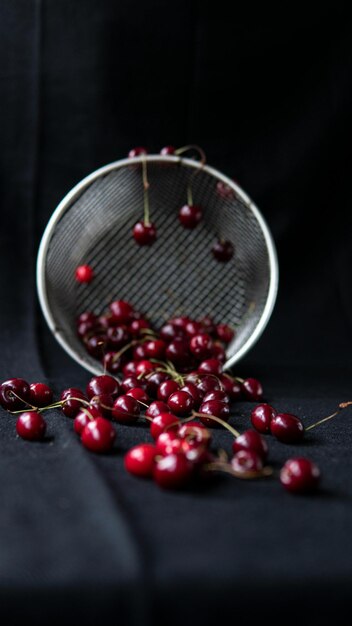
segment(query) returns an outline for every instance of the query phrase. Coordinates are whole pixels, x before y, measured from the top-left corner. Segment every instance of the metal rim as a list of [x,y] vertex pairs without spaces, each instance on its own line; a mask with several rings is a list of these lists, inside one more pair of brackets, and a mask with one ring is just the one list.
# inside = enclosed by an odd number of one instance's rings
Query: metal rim
[[102,368],[91,366],[72,349],[60,330],[56,326],[49,305],[45,280],[45,267],[46,257],[51,238],[57,222],[69,207],[74,199],[80,195],[88,186],[98,178],[112,171],[133,163],[142,163],[145,159],[152,163],[166,160],[172,163],[182,163],[190,167],[203,170],[232,188],[254,214],[261,228],[267,246],[270,270],[270,279],[267,300],[260,319],[251,335],[235,355],[229,358],[224,365],[224,370],[229,369],[249,351],[261,336],[271,316],[277,296],[279,275],[277,255],[275,246],[272,236],[264,218],[256,205],[242,189],[232,180],[217,170],[207,165],[202,165],[197,161],[179,156],[147,155],[115,161],[96,170],[82,180],[69,191],[56,208],[48,222],[42,237],[38,251],[36,275],[37,291],[40,304],[44,317],[51,331],[64,350],[78,363],[87,370],[95,374],[101,374]]

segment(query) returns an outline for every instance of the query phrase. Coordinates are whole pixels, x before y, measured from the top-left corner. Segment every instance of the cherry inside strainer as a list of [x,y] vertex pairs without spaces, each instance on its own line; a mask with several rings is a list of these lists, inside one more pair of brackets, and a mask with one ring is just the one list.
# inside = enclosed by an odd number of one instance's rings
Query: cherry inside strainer
[[[94,374],[102,373],[102,367],[97,360],[88,355],[76,333],[76,317],[84,311],[104,312],[111,300],[126,299],[147,316],[157,328],[166,320],[177,315],[187,315],[196,319],[209,315],[218,323],[226,323],[236,328],[235,338],[227,348],[225,369],[229,368],[249,350],[261,335],[270,317],[276,298],[278,282],[278,266],[274,242],[264,219],[256,206],[237,184],[213,168],[194,160],[177,156],[150,155],[117,161],[97,170],[77,184],[58,205],[47,225],[39,249],[37,264],[37,285],[40,303],[49,327],[60,344],[78,363]],[[143,217],[143,199],[142,160],[148,165],[150,219],[157,225],[157,241],[150,247],[138,247],[132,236],[132,226]],[[178,211],[187,201],[187,187],[191,176],[194,203],[202,206],[203,219],[194,230],[183,229],[178,219]],[[228,263],[217,262],[211,254],[212,245],[219,238],[231,241],[236,252]],[[74,278],[76,267],[86,263],[94,268],[95,278],[89,285],[77,283]],[[227,194],[219,193],[218,186],[219,181],[227,186]]]

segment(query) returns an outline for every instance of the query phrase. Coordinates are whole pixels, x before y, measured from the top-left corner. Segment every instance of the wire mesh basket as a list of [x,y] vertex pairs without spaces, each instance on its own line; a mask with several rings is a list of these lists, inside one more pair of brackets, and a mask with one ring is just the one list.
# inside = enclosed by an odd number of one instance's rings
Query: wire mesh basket
[[[37,287],[41,307],[50,329],[63,348],[80,364],[90,372],[97,374],[102,372],[102,365],[87,353],[76,333],[76,317],[85,310],[101,315],[111,301],[118,299],[128,300],[157,327],[174,315],[186,315],[196,319],[210,315],[216,323],[226,323],[236,329],[235,337],[227,348],[225,370],[229,368],[247,353],[261,335],[270,317],[275,302],[278,282],[278,264],[272,236],[258,208],[235,182],[211,167],[194,160],[177,156],[150,155],[117,161],[97,170],[76,185],[58,205],[47,225],[39,249],[37,264]],[[148,168],[150,213],[158,234],[156,242],[150,247],[138,247],[132,236],[132,226],[143,217],[143,187],[141,183],[141,171],[143,159]],[[186,190],[191,176],[194,202],[203,208],[203,219],[194,230],[183,229],[177,218],[180,207],[186,203]],[[212,244],[220,238],[231,241],[236,252],[228,263],[220,263],[211,254]],[[87,263],[94,269],[95,278],[89,285],[79,284],[74,278],[76,267]]]

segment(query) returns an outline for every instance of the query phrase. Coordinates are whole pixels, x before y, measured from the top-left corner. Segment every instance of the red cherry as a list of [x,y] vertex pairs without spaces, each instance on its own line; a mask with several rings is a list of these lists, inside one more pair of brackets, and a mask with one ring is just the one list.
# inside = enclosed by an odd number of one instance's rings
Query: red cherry
[[146,148],[144,147],[135,147],[128,152],[128,158],[132,158],[140,156],[145,155],[148,153]]
[[190,359],[189,345],[187,340],[182,338],[176,338],[166,347],[166,358],[172,362],[176,367],[180,367],[184,366],[188,364]]
[[129,323],[133,319],[133,315],[134,311],[133,306],[129,302],[122,300],[116,300],[111,303],[109,307],[111,312],[112,318],[115,324],[120,324]]
[[38,407],[45,407],[51,404],[53,400],[53,392],[49,386],[43,383],[31,383],[30,386],[30,402],[33,406]]
[[287,413],[280,413],[273,417],[270,423],[270,429],[272,434],[280,441],[284,443],[296,443],[302,440],[304,433],[304,426],[301,420],[297,416]]
[[94,407],[102,417],[103,416],[107,418],[111,418],[112,410],[114,402],[114,397],[110,394],[98,394],[100,395],[93,396],[90,400],[90,407]]
[[90,321],[85,321],[87,322],[82,322],[77,325],[77,335],[81,338],[83,338],[89,333],[93,330],[97,328],[97,324]]
[[15,378],[4,381],[0,386],[0,404],[5,410],[12,411],[20,410],[26,406],[30,400],[30,386],[25,380],[18,378]]
[[191,338],[189,346],[191,352],[199,359],[206,359],[210,357],[213,345],[212,338],[207,334],[205,333],[203,334],[196,335]]
[[146,377],[146,382],[147,386],[146,389],[149,396],[153,398],[157,398],[158,389],[161,383],[169,379],[169,375],[164,372],[160,372],[156,371],[155,372],[149,373]]
[[123,370],[123,376],[126,378],[132,376],[136,376],[136,368],[137,362],[135,361],[128,361],[124,366],[122,372]]
[[221,390],[211,390],[205,394],[203,398],[203,402],[211,401],[215,400],[226,404],[230,404],[230,399],[228,395],[225,391]]
[[127,471],[132,474],[140,477],[144,477],[148,478],[153,476],[153,472],[155,464],[155,459],[157,451],[155,446],[151,444],[146,443],[137,445],[127,452],[124,458],[124,464]]
[[256,406],[252,411],[250,416],[253,427],[258,431],[262,433],[269,433],[271,421],[277,414],[276,410],[268,404],[263,403]]
[[182,452],[181,445],[182,441],[178,434],[175,430],[168,430],[161,433],[156,440],[156,447],[157,453],[164,456],[168,454]]
[[139,402],[146,404],[149,402],[149,397],[145,391],[142,389],[137,387],[129,390],[126,394],[127,395],[132,397]]
[[162,413],[168,413],[169,409],[166,403],[162,401],[155,401],[151,403],[146,411],[145,415],[153,418],[161,414]]
[[136,422],[140,414],[140,405],[136,399],[128,395],[120,395],[115,401],[113,405],[112,414],[113,419],[123,424],[132,424]]
[[239,401],[242,397],[242,387],[240,383],[224,374],[219,377],[221,386],[223,390],[227,393],[232,401]]
[[212,335],[216,332],[216,328],[215,324],[213,320],[210,316],[206,316],[199,320],[199,322],[202,327],[204,332],[209,333],[207,334]]
[[174,415],[170,413],[162,413],[153,417],[153,421],[151,422],[150,429],[152,437],[156,440],[162,432],[172,430],[177,431],[178,425],[180,420]]
[[75,432],[80,435],[82,434],[83,430],[88,423],[92,420],[102,416],[98,408],[91,406],[81,410],[76,416],[73,423]]
[[157,393],[158,400],[160,400],[166,403],[168,399],[171,394],[179,390],[179,385],[176,381],[172,380],[166,380],[160,384]]
[[138,378],[141,375],[145,375],[154,371],[156,367],[156,365],[155,364],[148,360],[142,360],[137,363],[136,368],[136,373]]
[[95,334],[97,335],[90,336],[84,339],[84,345],[88,353],[95,358],[101,359],[104,355],[104,351],[106,347],[106,335],[102,334]]
[[87,395],[90,400],[94,396],[104,394],[108,394],[113,396],[117,396],[120,388],[119,384],[116,379],[111,376],[107,375],[99,375],[91,378],[87,385],[86,390]]
[[254,450],[250,449],[242,449],[235,453],[234,457],[231,461],[231,465],[234,470],[238,473],[255,472],[260,472],[263,468],[263,464],[262,457],[255,452]]
[[223,364],[226,360],[226,352],[223,346],[218,342],[214,342],[212,352],[212,356]]
[[112,350],[118,350],[127,344],[130,340],[130,334],[124,326],[115,326],[113,327],[109,327],[106,332],[106,337],[108,345]]
[[223,343],[227,344],[231,342],[234,337],[235,333],[234,331],[229,325],[225,324],[218,324],[216,327],[216,332],[217,336]]
[[295,493],[304,493],[314,491],[318,486],[320,479],[320,471],[317,465],[307,458],[300,457],[287,460],[280,472],[280,483],[289,491]]
[[169,320],[168,324],[169,323],[175,327],[185,332],[187,324],[191,321],[189,317],[185,316],[179,316]]
[[164,358],[166,347],[166,342],[160,339],[154,339],[145,343],[145,348],[147,357],[150,358],[161,360]]
[[225,199],[229,198],[230,199],[234,197],[235,193],[233,189],[228,185],[222,181],[219,180],[216,185],[216,189],[217,193],[221,198]]
[[209,400],[201,404],[199,408],[199,413],[209,415],[209,417],[199,416],[200,421],[207,426],[213,427],[217,427],[220,425],[210,416],[214,416],[219,418],[226,422],[228,421],[230,416],[230,412],[229,405],[225,403],[221,402],[217,400]]
[[87,311],[82,313],[78,316],[76,321],[77,325],[77,326],[81,323],[88,322],[92,324],[93,325],[97,324],[98,319],[96,315],[92,312],[91,311]]
[[252,450],[257,454],[264,460],[266,459],[268,452],[268,447],[266,442],[264,438],[255,430],[250,429],[245,431],[234,440],[232,446],[233,452],[236,453],[241,450]]
[[180,208],[178,216],[180,222],[185,228],[192,229],[198,225],[202,218],[202,210],[200,206],[196,205],[191,205],[186,204]]
[[[72,418],[74,418],[81,409],[85,402],[80,402],[80,399],[86,402],[86,397],[80,389],[76,388],[68,388],[61,393],[60,399],[63,403],[61,409],[65,416]],[[77,399],[70,399],[75,398]]]
[[116,374],[121,371],[123,364],[125,361],[125,355],[118,356],[118,352],[112,351],[108,351],[110,352],[105,353],[103,357],[102,362],[104,369],[108,371],[112,374]]
[[182,454],[169,454],[156,462],[154,470],[154,480],[161,488],[172,489],[181,487],[188,483],[193,473],[193,464]]
[[144,246],[148,246],[152,245],[155,241],[157,237],[157,233],[155,225],[152,223],[147,224],[143,221],[139,221],[134,225],[133,230],[133,236],[135,240],[139,245]]
[[263,389],[261,383],[257,379],[251,378],[247,378],[242,382],[242,386],[243,394],[245,398],[251,401],[260,401],[263,397]]
[[[136,361],[146,360],[147,355],[146,352],[145,346],[144,344],[140,344],[140,345],[135,346],[133,352],[133,359]],[[137,368],[137,364],[136,362],[136,366]]]
[[208,392],[215,389],[219,390],[220,388],[220,384],[219,380],[216,376],[210,375],[203,375],[196,386],[200,392],[203,396]]
[[210,358],[210,359],[203,360],[198,367],[198,372],[208,374],[212,374],[217,376],[221,374],[222,370],[222,365],[220,361],[218,359],[214,358]]
[[164,341],[169,342],[175,340],[173,339],[184,337],[185,334],[183,329],[175,326],[169,323],[163,325],[159,332],[160,336]]
[[146,320],[142,318],[141,319],[137,319],[132,321],[129,328],[130,331],[133,336],[136,337],[144,335],[143,330],[151,328],[150,327],[150,323]]
[[169,396],[167,403],[169,408],[175,415],[180,416],[185,416],[190,414],[194,406],[194,402],[193,398],[190,394],[185,391],[178,390],[180,391],[176,391]]
[[32,441],[42,440],[44,437],[46,429],[46,423],[44,419],[41,414],[35,411],[21,413],[18,418],[16,424],[16,429],[17,433],[21,438]]
[[197,445],[209,445],[211,440],[211,433],[201,422],[191,421],[190,422],[184,423],[179,426],[177,432],[178,436],[182,439],[186,439],[190,444]]
[[186,334],[190,337],[201,334],[205,332],[203,327],[200,322],[195,321],[191,320],[186,324],[185,328]]
[[78,266],[75,271],[75,277],[77,282],[82,283],[89,283],[93,280],[94,276],[94,272],[93,270],[89,265],[85,264],[85,265]]
[[170,145],[171,146],[167,146],[163,147],[160,151],[160,154],[163,156],[174,155],[175,151],[175,147]]
[[131,389],[138,387],[144,389],[146,388],[146,384],[144,380],[140,379],[135,376],[129,376],[125,378],[124,378],[121,383],[121,392],[126,393]]
[[95,419],[90,421],[84,428],[81,435],[82,444],[91,451],[101,453],[109,451],[113,446],[114,441],[116,437],[116,432],[110,421],[102,417],[98,417]]
[[217,261],[223,262],[227,262],[233,257],[234,253],[234,249],[233,245],[230,241],[220,240],[213,244],[212,249],[212,253],[214,257]]
[[181,388],[180,390],[186,392],[193,397],[193,405],[195,409],[197,409],[201,403],[203,395],[201,391],[198,389],[196,385],[190,382],[186,382]]

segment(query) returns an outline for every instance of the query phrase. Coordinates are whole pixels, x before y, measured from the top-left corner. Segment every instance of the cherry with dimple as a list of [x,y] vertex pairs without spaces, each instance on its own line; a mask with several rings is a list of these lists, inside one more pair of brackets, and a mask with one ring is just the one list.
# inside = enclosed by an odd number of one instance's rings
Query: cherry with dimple
[[114,397],[110,394],[98,394],[100,395],[93,396],[90,400],[90,407],[94,407],[103,417],[111,418],[111,414],[114,402]]
[[199,408],[199,418],[202,423],[207,426],[216,427],[218,426],[218,422],[211,417],[214,416],[226,422],[229,420],[230,414],[229,404],[216,400],[210,400],[205,402],[203,401]]
[[290,444],[291,443],[296,443],[302,440],[304,433],[304,426],[301,420],[297,416],[287,413],[279,413],[273,417],[270,423],[270,429],[272,434],[281,442]]
[[127,391],[126,395],[133,397],[134,399],[143,404],[147,404],[149,401],[149,397],[144,389],[137,387],[136,387]]
[[178,417],[170,413],[166,412],[167,413],[161,413],[155,416],[152,421],[150,425],[150,430],[152,437],[156,440],[162,432],[172,430],[177,431],[178,427],[180,421]]
[[107,394],[112,395],[113,397],[118,395],[120,388],[120,386],[117,380],[111,376],[103,374],[105,375],[96,376],[92,377],[88,383],[86,388],[86,392],[89,399],[96,395]]
[[46,423],[44,419],[40,413],[35,411],[29,411],[21,413],[17,420],[16,425],[16,429],[17,433],[21,438],[32,441],[38,441],[43,439],[45,435],[46,429]]
[[167,413],[169,412],[169,408],[167,404],[166,403],[162,401],[156,400],[150,404],[145,414],[148,417],[154,418],[162,413]]
[[86,397],[80,389],[76,388],[68,388],[61,393],[60,400],[62,403],[61,409],[65,416],[72,418],[74,418],[81,409],[86,402]]
[[112,410],[112,417],[120,423],[125,424],[131,424],[135,423],[138,419],[140,415],[140,406],[137,400],[133,397],[129,395],[120,395],[115,401]]
[[252,449],[242,449],[237,451],[231,461],[231,466],[234,471],[239,474],[249,472],[260,472],[263,468],[263,459],[257,452]]
[[265,440],[257,431],[250,429],[245,431],[234,440],[232,446],[233,452],[236,453],[240,450],[251,450],[258,454],[264,461],[267,457],[268,451],[268,446]]
[[251,417],[251,422],[254,428],[261,433],[270,433],[270,428],[271,420],[277,415],[277,411],[270,405],[266,403],[263,403],[256,406],[251,412],[250,419]]
[[12,411],[20,410],[28,404],[30,400],[30,385],[24,380],[20,378],[15,378],[4,381],[0,386],[0,404],[5,410]]

